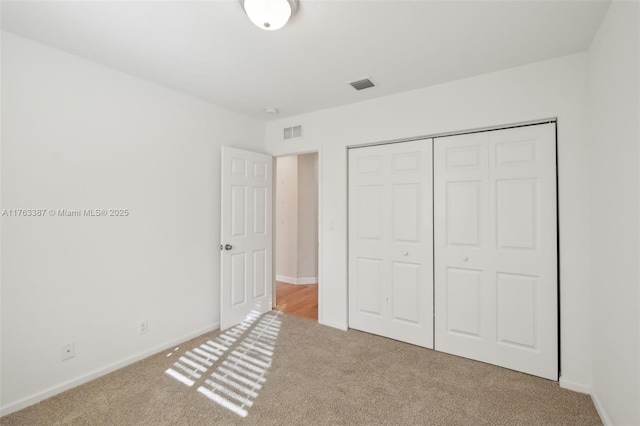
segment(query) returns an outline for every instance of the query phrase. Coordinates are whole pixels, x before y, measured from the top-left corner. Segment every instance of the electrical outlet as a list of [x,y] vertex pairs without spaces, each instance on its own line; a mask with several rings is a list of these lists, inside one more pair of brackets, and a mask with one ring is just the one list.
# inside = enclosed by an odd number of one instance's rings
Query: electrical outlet
[[61,347],[61,357],[62,361],[64,361],[74,357],[75,355],[75,344],[76,343],[73,342],[66,344]]
[[147,333],[148,331],[148,320],[144,319],[146,320],[142,320],[139,325],[139,333],[142,334]]

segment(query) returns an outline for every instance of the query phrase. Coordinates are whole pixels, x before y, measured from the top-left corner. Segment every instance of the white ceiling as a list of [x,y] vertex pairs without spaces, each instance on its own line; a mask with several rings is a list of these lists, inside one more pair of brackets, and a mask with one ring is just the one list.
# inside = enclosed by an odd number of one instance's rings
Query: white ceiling
[[[608,1],[440,1],[331,1],[301,0],[299,11],[282,30],[270,32],[259,29],[250,23],[238,1],[1,1],[3,29],[145,79],[173,88],[258,119],[267,120],[323,109],[583,51],[587,49],[609,6]],[[346,83],[370,76],[379,86],[358,93]],[[280,116],[268,116],[264,111],[268,107],[279,108]]]

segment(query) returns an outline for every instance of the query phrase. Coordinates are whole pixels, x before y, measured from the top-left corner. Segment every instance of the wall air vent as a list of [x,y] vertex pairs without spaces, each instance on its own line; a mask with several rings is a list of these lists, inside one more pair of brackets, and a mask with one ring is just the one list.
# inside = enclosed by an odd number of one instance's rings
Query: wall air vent
[[360,80],[349,83],[352,87],[359,91],[360,90],[367,89],[365,88],[375,87],[375,85],[369,78],[365,78],[365,79]]
[[288,127],[283,129],[283,139],[287,140],[291,139],[300,138],[303,136],[302,129],[302,125],[295,125],[297,126]]

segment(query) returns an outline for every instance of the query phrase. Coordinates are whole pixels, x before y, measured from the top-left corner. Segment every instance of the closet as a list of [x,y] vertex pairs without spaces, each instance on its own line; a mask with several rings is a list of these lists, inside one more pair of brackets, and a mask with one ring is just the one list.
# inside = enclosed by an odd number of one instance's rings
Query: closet
[[554,380],[558,380],[558,306],[556,152],[555,122],[406,142],[349,149],[349,327]]

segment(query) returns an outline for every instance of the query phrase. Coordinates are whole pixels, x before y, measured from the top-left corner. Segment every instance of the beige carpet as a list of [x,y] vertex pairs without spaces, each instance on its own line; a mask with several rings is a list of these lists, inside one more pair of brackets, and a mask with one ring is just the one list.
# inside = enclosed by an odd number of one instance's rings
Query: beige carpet
[[[173,365],[188,349],[212,347],[212,343],[225,341],[218,331],[181,344],[178,350],[164,352],[0,419],[1,425],[225,425],[229,424],[292,425],[373,425],[597,425],[601,423],[589,396],[561,389],[556,383],[512,371],[355,331],[344,332],[281,313],[270,312],[265,318],[282,322],[271,364],[255,396],[248,397],[253,405],[245,407],[245,418],[215,402],[197,390],[222,364],[235,351],[252,346],[241,341],[256,333],[266,316],[252,323],[229,347],[224,357],[212,363],[190,387],[164,372],[170,367],[189,375]],[[269,357],[255,355],[264,363]],[[258,342],[260,348],[269,348],[268,344]]]

